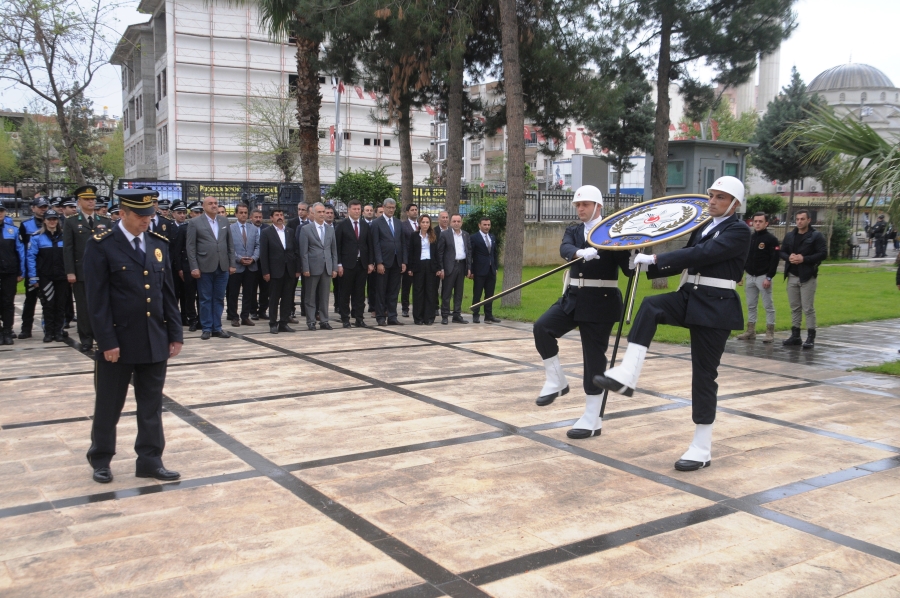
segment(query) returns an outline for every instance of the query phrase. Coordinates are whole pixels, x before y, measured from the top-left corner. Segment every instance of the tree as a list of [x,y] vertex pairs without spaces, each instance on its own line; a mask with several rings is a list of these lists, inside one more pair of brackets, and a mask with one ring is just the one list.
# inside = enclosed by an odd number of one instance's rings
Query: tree
[[296,95],[286,85],[268,85],[259,90],[259,95],[249,96],[243,106],[248,115],[249,124],[235,140],[246,151],[248,168],[265,171],[278,170],[281,182],[293,182],[297,177],[300,170],[301,146],[299,135],[292,125],[296,125]]
[[86,183],[78,153],[78,141],[70,129],[66,111],[68,105],[81,95],[92,82],[97,70],[107,64],[110,45],[107,40],[107,23],[116,7],[115,3],[98,0],[5,0],[0,6],[0,78],[29,90],[52,106],[57,122],[70,177],[81,186]]
[[642,41],[636,45],[635,52],[655,45],[657,93],[653,157],[651,168],[652,193],[655,198],[666,194],[670,100],[668,83],[684,78],[687,66],[703,59],[715,72],[714,81],[727,86],[735,86],[747,80],[755,71],[757,55],[774,52],[795,27],[795,15],[790,11],[795,0],[637,0],[629,6],[626,20],[617,14],[609,26],[631,25]]
[[19,177],[21,172],[18,164],[16,146],[10,134],[13,130],[12,123],[0,117],[0,181],[14,181]]
[[595,152],[606,163],[612,165],[617,174],[614,201],[614,210],[618,212],[622,174],[630,172],[636,165],[629,160],[635,150],[650,151],[653,145],[654,107],[650,97],[652,89],[645,76],[644,70],[635,57],[624,54],[616,61],[612,74],[614,87],[609,91],[612,99],[604,103],[598,103],[599,110],[592,119],[584,122],[594,138],[593,145],[607,153],[595,148]]
[[818,106],[824,106],[824,102],[817,94],[808,95],[805,85],[795,67],[792,71],[791,82],[782,91],[781,95],[769,103],[767,110],[760,120],[753,140],[759,144],[754,153],[754,166],[770,179],[791,183],[786,218],[789,224],[793,217],[792,209],[796,181],[801,178],[818,176],[832,158],[834,154],[820,154],[814,159],[808,158],[814,147],[798,137],[788,140],[782,137],[792,125],[798,124],[807,119],[811,111]]
[[747,197],[746,211],[744,212],[748,215],[752,215],[758,212],[763,212],[769,217],[783,212],[785,208],[785,202],[782,196],[771,194],[755,194]]
[[101,180],[110,190],[115,189],[117,180],[124,176],[124,141],[123,126],[120,121],[113,133],[100,139],[99,142],[106,149],[99,155],[94,168],[97,179]]
[[53,139],[56,128],[50,116],[27,114],[19,131],[19,165],[22,177],[47,182],[51,181],[51,167],[57,159],[58,155],[54,146]]
[[387,179],[384,168],[373,170],[362,169],[356,172],[350,171],[342,172],[333,186],[329,188],[326,196],[330,199],[340,200],[347,205],[351,199],[356,199],[365,204],[372,204],[376,207],[382,205],[383,200],[389,198],[397,199],[397,187]]
[[749,111],[742,114],[736,118],[733,116],[729,107],[725,102],[722,102],[712,115],[713,122],[716,127],[716,139],[723,141],[747,143],[753,138],[759,119],[755,111]]

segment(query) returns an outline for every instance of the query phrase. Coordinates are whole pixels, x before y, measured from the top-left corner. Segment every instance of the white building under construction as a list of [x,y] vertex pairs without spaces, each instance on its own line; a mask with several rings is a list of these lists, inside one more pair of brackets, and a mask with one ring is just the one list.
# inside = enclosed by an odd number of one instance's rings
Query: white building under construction
[[[147,23],[129,26],[117,46],[111,62],[121,67],[125,145],[125,178],[185,180],[278,181],[282,179],[274,164],[266,168],[252,158],[253,146],[248,147],[248,128],[255,124],[251,100],[281,87],[287,89],[296,70],[294,45],[274,43],[260,27],[254,6],[238,8],[202,0],[142,0],[137,10],[152,15]],[[340,121],[335,135],[337,99],[332,79],[323,75],[320,79],[323,100],[320,117],[320,179],[323,184],[334,182],[336,169],[385,168],[392,181],[400,182],[399,145],[394,127],[376,123],[371,116],[377,109],[377,95],[361,87],[347,86],[340,97]],[[418,157],[430,148],[432,116],[430,109],[413,113],[412,149],[415,183],[420,183],[429,175],[429,167]]]

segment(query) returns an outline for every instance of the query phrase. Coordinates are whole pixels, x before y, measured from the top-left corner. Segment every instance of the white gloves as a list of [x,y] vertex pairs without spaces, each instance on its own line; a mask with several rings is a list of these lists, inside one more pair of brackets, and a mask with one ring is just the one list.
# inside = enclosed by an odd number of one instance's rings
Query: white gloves
[[[632,257],[630,266],[634,268],[645,265],[656,264],[656,256],[651,254],[645,254],[639,253]],[[644,268],[645,271],[648,268]]]
[[577,250],[575,256],[583,258],[585,262],[587,262],[598,257],[598,252],[596,248],[591,247],[591,248]]

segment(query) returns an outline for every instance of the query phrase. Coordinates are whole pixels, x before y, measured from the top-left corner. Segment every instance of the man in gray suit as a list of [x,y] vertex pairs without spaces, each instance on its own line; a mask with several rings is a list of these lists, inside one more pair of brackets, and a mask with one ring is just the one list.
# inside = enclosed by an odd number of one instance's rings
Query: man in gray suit
[[192,277],[197,280],[197,288],[200,307],[201,339],[206,340],[213,336],[227,338],[231,336],[220,327],[228,276],[237,269],[232,264],[234,249],[228,218],[218,215],[218,203],[215,197],[205,197],[202,202],[203,215],[191,220],[186,231],[186,251]]
[[454,323],[466,324],[469,322],[460,316],[465,277],[472,278],[471,266],[472,252],[469,234],[461,229],[462,219],[460,215],[456,214],[450,218],[450,229],[439,234],[437,245],[437,255],[441,270],[437,273],[442,282],[442,303],[441,308],[442,324],[447,325],[450,312],[451,293],[454,299],[453,304],[452,319]]
[[308,330],[316,330],[317,303],[320,319],[319,329],[333,330],[328,321],[328,302],[331,279],[336,278],[338,260],[334,229],[325,223],[325,206],[321,203],[316,203],[309,210],[315,221],[299,229],[299,251],[302,267],[304,286],[307,290],[305,299]]
[[[238,220],[231,225],[231,235],[233,240],[234,250],[232,264],[236,271],[229,276],[227,292],[227,317],[231,322],[232,326],[237,327],[242,324],[246,326],[255,326],[254,322],[249,318],[254,302],[254,293],[258,271],[260,229],[249,222],[249,207],[242,204],[236,207],[235,214]],[[242,293],[243,299],[239,318],[237,310],[238,293]]]

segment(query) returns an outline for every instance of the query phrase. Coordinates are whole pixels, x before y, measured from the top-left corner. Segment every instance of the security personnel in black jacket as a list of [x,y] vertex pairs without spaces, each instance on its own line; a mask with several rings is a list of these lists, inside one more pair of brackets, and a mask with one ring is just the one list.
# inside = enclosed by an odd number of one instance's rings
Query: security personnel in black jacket
[[772,296],[772,280],[776,274],[779,260],[779,240],[767,229],[768,220],[764,211],[753,214],[752,223],[753,228],[745,270],[746,275],[744,280],[748,311],[747,331],[736,338],[743,340],[754,340],[756,336],[756,327],[759,300],[761,295],[766,311],[766,336],[763,342],[768,343],[774,342],[775,312]]
[[887,257],[886,251],[887,245],[887,226],[884,215],[882,214],[877,217],[876,223],[870,228],[870,235],[874,238],[875,250],[875,258],[880,258]]
[[[196,280],[190,274],[191,270],[186,251],[187,221],[177,228],[171,244],[171,258],[173,266],[173,278],[177,278],[182,282],[180,294],[176,295],[180,303],[182,318],[182,325],[189,327],[189,331],[195,332],[199,327]],[[192,219],[203,213],[201,203],[194,201],[188,207]]]
[[628,337],[629,343],[621,364],[594,379],[595,383],[614,392],[630,396],[636,387],[643,362],[658,325],[663,324],[685,327],[690,330],[692,375],[692,417],[696,427],[693,441],[688,450],[674,466],[679,471],[692,471],[708,466],[711,462],[712,425],[715,419],[717,398],[717,370],[731,330],[743,328],[743,312],[740,298],[734,289],[742,277],[749,247],[750,229],[735,213],[744,196],[744,184],[735,177],[723,176],[710,187],[709,213],[713,221],[693,232],[685,248],[658,255],[638,254],[634,263],[648,265],[648,278],[657,278],[682,273],[682,283],[677,291],[644,298]]
[[25,248],[19,236],[19,232],[12,223],[6,221],[6,208],[0,202],[0,325],[0,345],[14,345],[13,325],[14,311],[14,302],[18,283],[24,279],[27,270]]
[[116,447],[116,428],[132,380],[137,407],[136,476],[153,478],[166,481],[178,479],[179,474],[164,468],[162,458],[165,443],[161,419],[163,390],[168,359],[180,353],[183,340],[180,318],[174,293],[167,240],[164,236],[147,231],[150,217],[154,212],[149,190],[119,190],[122,219],[115,227],[92,237],[84,256],[85,285],[91,322],[98,348],[95,358],[95,381],[96,395],[90,447],[86,457],[94,469],[93,480],[102,483],[113,481],[110,466]]
[[542,315],[535,324],[533,330],[536,347],[544,362],[546,381],[536,402],[540,406],[550,405],[557,397],[568,393],[569,389],[567,378],[559,363],[557,339],[578,326],[581,336],[584,366],[583,387],[587,396],[585,413],[568,433],[569,438],[586,438],[601,434],[600,413],[603,389],[594,383],[594,378],[605,371],[607,363],[606,353],[612,326],[622,318],[623,302],[617,283],[619,269],[631,277],[634,272],[628,267],[629,253],[625,251],[598,251],[587,242],[589,231],[602,219],[602,194],[596,187],[588,185],[577,189],[572,201],[582,222],[566,228],[560,249],[561,257],[567,261],[580,257],[585,258],[569,268],[563,296]]
[[[813,348],[816,336],[816,316],[814,304],[819,264],[827,257],[827,243],[823,234],[810,226],[810,217],[808,209],[800,209],[794,215],[797,226],[786,234],[780,248],[780,258],[785,260],[784,277],[787,281],[787,291],[792,319],[791,337],[783,341],[784,346],[803,345],[804,350]],[[801,341],[800,335],[802,319],[805,314],[808,333],[806,341]]]

